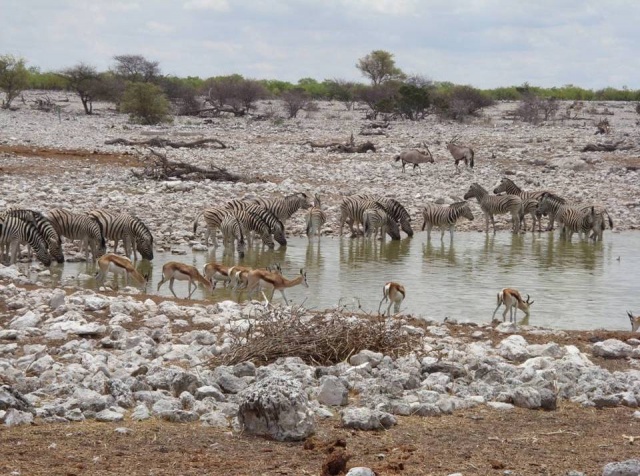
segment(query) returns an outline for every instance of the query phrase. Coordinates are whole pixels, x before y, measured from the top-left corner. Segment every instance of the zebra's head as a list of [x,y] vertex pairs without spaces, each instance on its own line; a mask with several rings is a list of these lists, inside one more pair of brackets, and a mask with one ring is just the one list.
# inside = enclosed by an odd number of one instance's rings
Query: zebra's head
[[475,197],[478,198],[482,195],[483,195],[483,191],[486,195],[486,192],[480,185],[476,183],[472,183],[470,186],[469,190],[466,192],[464,196],[463,195],[464,200],[467,200]]
[[136,241],[136,246],[141,255],[143,259],[149,260],[153,260],[154,256],[153,249],[153,239],[138,238]]
[[[393,219],[389,219],[387,223],[387,232],[393,241],[394,240],[400,240],[401,238],[400,233],[400,229],[397,222],[396,223]],[[412,230],[410,237],[413,233],[413,232]]]
[[499,194],[504,192],[508,193],[507,190],[510,183],[513,183],[509,178],[503,177],[497,186],[494,188],[493,193],[495,194]]
[[466,218],[473,222],[474,216],[471,210],[469,203],[465,201],[457,202],[450,205],[450,207],[455,209],[459,214],[459,216]]
[[51,257],[55,259],[57,263],[64,263],[65,259],[62,248],[61,240],[57,239],[59,240],[54,240],[49,242],[49,252]]
[[412,237],[414,233],[411,226],[410,219],[405,219],[400,221],[400,225],[403,231],[410,237]]

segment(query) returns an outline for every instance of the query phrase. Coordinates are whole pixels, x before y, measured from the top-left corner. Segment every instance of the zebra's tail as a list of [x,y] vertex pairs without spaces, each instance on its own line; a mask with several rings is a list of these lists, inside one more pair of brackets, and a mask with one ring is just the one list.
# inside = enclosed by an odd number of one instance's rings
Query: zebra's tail
[[198,221],[202,215],[204,211],[200,211],[196,216],[194,220],[193,227],[193,231],[194,235],[196,234],[198,225]]

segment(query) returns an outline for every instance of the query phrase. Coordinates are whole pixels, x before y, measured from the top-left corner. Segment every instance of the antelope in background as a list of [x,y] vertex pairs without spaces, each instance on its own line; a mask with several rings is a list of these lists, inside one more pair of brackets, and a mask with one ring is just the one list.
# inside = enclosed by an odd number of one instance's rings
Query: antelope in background
[[516,322],[516,318],[517,310],[520,309],[525,313],[525,317],[529,317],[529,308],[535,302],[530,300],[529,294],[526,301],[523,300],[518,290],[511,288],[503,288],[497,295],[497,306],[493,313],[492,320],[501,305],[505,305],[505,309],[503,313],[503,322],[505,322],[507,310],[510,314],[510,322]]
[[454,136],[450,141],[445,144],[447,148],[453,157],[455,161],[456,170],[459,174],[460,171],[459,166],[459,161],[464,161],[466,167],[473,169],[474,165],[474,151],[470,147],[456,144],[455,141],[459,139],[459,136]]
[[135,269],[130,259],[116,254],[109,253],[101,256],[97,261],[97,264],[99,269],[96,275],[96,283],[99,285],[103,284],[109,271],[115,275],[120,274],[124,275],[125,286],[128,286],[128,278],[131,277],[140,284],[145,286],[149,277],[143,275]]
[[402,172],[405,173],[405,168],[407,164],[412,164],[414,174],[417,167],[420,172],[420,164],[425,163],[435,163],[434,159],[425,141],[423,144],[426,149],[426,153],[419,149],[408,149],[404,150],[398,155],[394,157],[395,162],[402,161]]
[[627,311],[627,313],[631,322],[632,332],[636,332],[640,327],[640,315],[636,316],[632,316],[634,315],[629,311]]
[[[157,287],[157,291],[159,291],[161,286],[167,281],[169,281],[169,287],[174,297],[178,298],[173,289],[174,280],[187,280],[189,293],[187,299],[190,299],[193,293],[197,288],[197,283],[199,282],[207,287],[211,290],[213,290],[214,286],[211,281],[202,276],[196,267],[182,263],[173,261],[171,261],[164,264],[162,271],[163,276]],[[192,283],[194,286],[193,292],[191,290]]]
[[378,313],[380,312],[380,308],[385,301],[390,301],[387,310],[386,315],[390,316],[390,310],[392,305],[394,305],[394,314],[397,314],[399,312],[401,303],[402,303],[406,295],[404,286],[396,282],[386,282],[383,288],[383,297],[379,305]]

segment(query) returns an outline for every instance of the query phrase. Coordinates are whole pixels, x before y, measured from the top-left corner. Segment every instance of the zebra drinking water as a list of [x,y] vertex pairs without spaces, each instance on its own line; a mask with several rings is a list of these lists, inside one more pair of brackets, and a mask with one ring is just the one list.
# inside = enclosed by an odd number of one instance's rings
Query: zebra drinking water
[[87,213],[101,224],[104,236],[106,240],[114,240],[114,248],[113,252],[116,253],[119,241],[122,240],[126,255],[131,256],[132,250],[134,261],[137,260],[137,250],[143,258],[149,260],[153,260],[153,237],[149,229],[139,218],[124,212],[115,213],[102,209],[94,209]]
[[[48,218],[38,211],[27,209],[11,209],[3,213],[7,216],[13,216],[33,223],[45,240],[50,254],[58,263],[63,263],[65,259],[62,248],[61,239]],[[29,255],[31,255],[31,250],[29,250]]]
[[81,240],[85,248],[85,257],[88,261],[89,248],[92,253],[92,257],[94,261],[99,257],[105,254],[106,250],[106,245],[102,228],[101,223],[88,215],[73,213],[65,209],[56,208],[49,210],[49,218],[54,228],[60,237],[65,237],[71,240]]
[[46,266],[51,265],[51,257],[48,251],[45,240],[42,236],[37,228],[32,222],[23,220],[15,216],[6,216],[0,220],[0,245],[6,244],[9,246],[10,264],[14,264],[17,259],[18,250],[21,243],[26,243],[35,251],[37,259]]

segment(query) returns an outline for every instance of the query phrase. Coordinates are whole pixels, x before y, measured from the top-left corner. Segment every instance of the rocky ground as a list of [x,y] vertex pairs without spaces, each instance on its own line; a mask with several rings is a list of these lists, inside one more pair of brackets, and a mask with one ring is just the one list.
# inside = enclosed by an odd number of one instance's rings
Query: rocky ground
[[[638,474],[640,462],[611,464],[635,458],[640,418],[640,341],[628,332],[579,332],[397,319],[384,322],[383,329],[396,325],[415,344],[411,353],[383,353],[359,349],[341,361],[320,365],[292,355],[261,366],[250,362],[212,366],[244,344],[248,331],[273,312],[256,304],[200,303],[133,294],[44,288],[14,267],[0,267],[0,432],[0,469],[3,474],[345,474],[347,468],[366,465],[378,474]],[[79,210],[100,207],[133,210],[149,224],[161,249],[194,244],[190,223],[201,207],[245,195],[265,196],[296,190],[322,194],[331,221],[325,232],[335,234],[339,196],[362,191],[396,197],[417,217],[422,202],[461,196],[473,180],[491,188],[505,171],[528,188],[551,188],[577,200],[605,203],[619,230],[639,227],[637,116],[631,104],[594,104],[596,112],[614,111],[612,137],[594,136],[594,120],[604,117],[581,109],[576,118],[535,127],[503,119],[511,104],[501,104],[470,125],[435,122],[393,123],[387,137],[373,136],[378,152],[354,156],[311,149],[304,141],[346,140],[351,132],[361,142],[362,113],[341,111],[339,105],[321,105],[320,111],[301,119],[252,122],[246,119],[178,119],[172,126],[137,127],[103,105],[95,117],[85,117],[71,104],[59,116],[30,110],[0,111],[0,163],[3,191],[0,206],[26,206],[42,210],[58,206]],[[140,181],[129,174],[143,149],[103,144],[113,138],[141,139],[157,135],[181,140],[215,137],[233,148],[165,150],[169,158],[223,167],[248,179],[238,183]],[[425,140],[431,145],[437,164],[423,166],[422,175],[402,174],[391,158],[402,148]],[[455,132],[476,148],[477,169],[457,175],[443,143]],[[355,321],[368,316],[285,310],[305,322],[322,322],[333,317]],[[621,141],[632,148],[610,153],[580,153],[586,142]],[[291,222],[292,233],[302,231],[301,215]],[[255,415],[271,416],[267,424]],[[463,226],[478,228],[478,221]]]

